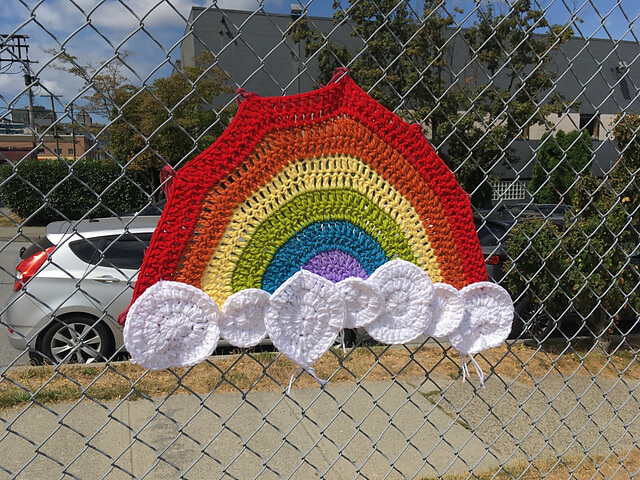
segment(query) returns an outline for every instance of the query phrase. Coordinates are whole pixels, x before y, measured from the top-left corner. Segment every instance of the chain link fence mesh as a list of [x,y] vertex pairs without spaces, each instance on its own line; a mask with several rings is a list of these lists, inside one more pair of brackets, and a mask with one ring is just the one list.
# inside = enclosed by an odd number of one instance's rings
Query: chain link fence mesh
[[[638,225],[640,190],[635,174],[640,157],[638,6],[631,0],[422,1],[361,0],[295,3],[285,9],[278,3],[192,5],[181,0],[143,1],[11,0],[0,8],[0,191],[3,244],[0,249],[3,339],[0,387],[0,469],[2,478],[305,478],[635,478],[640,475],[638,377]],[[315,370],[330,382],[322,389],[307,375],[298,376],[290,395],[284,394],[294,365],[267,346],[246,351],[223,348],[198,367],[149,372],[128,363],[116,317],[128,305],[136,272],[149,238],[172,174],[218,137],[237,110],[238,90],[276,96],[309,91],[328,81],[334,68],[342,65],[376,99],[408,121],[417,123],[470,195],[489,274],[511,292],[517,307],[512,338],[503,346],[477,356],[487,380],[483,387],[474,375],[463,383],[459,355],[446,343],[429,338],[403,347],[381,347],[360,336],[324,355]],[[26,280],[44,263],[52,275],[30,282]],[[64,228],[81,231],[72,241],[62,235]],[[79,226],[94,223],[98,238]]]

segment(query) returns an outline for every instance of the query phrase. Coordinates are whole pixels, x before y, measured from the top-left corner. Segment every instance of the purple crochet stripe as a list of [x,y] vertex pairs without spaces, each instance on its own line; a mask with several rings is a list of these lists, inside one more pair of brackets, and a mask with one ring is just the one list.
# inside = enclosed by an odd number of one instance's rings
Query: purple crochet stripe
[[343,280],[349,277],[358,277],[364,279],[368,277],[366,272],[358,260],[349,254],[339,250],[329,250],[314,255],[302,268],[325,278],[335,283]]

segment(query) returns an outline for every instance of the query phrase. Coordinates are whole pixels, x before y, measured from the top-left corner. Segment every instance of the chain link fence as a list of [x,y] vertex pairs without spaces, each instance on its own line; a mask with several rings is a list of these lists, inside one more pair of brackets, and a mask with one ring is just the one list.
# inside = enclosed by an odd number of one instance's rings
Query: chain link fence
[[[282,7],[279,2],[191,4],[182,0],[143,1],[11,0],[0,8],[0,158],[2,327],[0,469],[1,478],[239,478],[635,478],[640,475],[638,377],[638,205],[640,46],[637,35],[639,8],[632,0],[404,1],[393,0],[309,1]],[[330,382],[321,389],[307,374],[298,377],[289,396],[285,392],[294,365],[267,345],[246,351],[219,347],[215,355],[196,367],[150,372],[128,363],[116,317],[129,303],[135,276],[163,205],[171,174],[219,137],[237,110],[238,89],[270,97],[309,91],[328,81],[337,66],[346,66],[355,80],[377,100],[409,122],[422,124],[424,133],[469,194],[490,277],[510,291],[517,309],[511,340],[477,357],[487,379],[482,387],[475,375],[462,382],[459,355],[445,342],[429,339],[399,347],[383,347],[359,335],[325,354],[315,370]]]

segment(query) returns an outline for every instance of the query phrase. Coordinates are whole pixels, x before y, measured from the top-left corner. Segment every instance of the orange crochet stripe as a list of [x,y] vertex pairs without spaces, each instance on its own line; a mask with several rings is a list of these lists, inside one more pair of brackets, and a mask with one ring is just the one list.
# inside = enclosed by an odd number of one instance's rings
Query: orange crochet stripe
[[342,154],[359,158],[377,172],[398,190],[411,204],[419,215],[436,256],[444,281],[460,289],[468,283],[448,220],[435,194],[409,161],[364,126],[351,118],[340,118],[330,122],[305,128],[294,128],[273,132],[257,145],[255,152],[243,164],[210,190],[204,200],[199,222],[187,244],[174,279],[200,287],[201,275],[226,229],[234,209],[266,183],[286,165],[300,159]]

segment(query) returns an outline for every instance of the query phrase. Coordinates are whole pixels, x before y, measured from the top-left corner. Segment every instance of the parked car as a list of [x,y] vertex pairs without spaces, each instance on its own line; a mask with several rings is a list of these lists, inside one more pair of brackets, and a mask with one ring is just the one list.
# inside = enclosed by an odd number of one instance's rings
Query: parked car
[[31,359],[36,362],[47,361],[51,363],[105,361],[123,345],[122,329],[117,322],[117,317],[130,303],[137,274],[159,217],[135,218],[126,217],[89,220],[76,223],[64,222],[53,222],[46,227],[45,236],[20,253],[22,260],[17,267],[15,284],[2,318],[7,327],[8,338],[11,345],[18,350],[28,349]]
[[[509,231],[517,224],[518,219],[508,215],[499,215],[501,216],[474,217],[475,224],[490,280],[502,285],[508,290],[505,284],[505,277],[507,273],[505,267],[507,256],[505,247]],[[510,338],[516,338],[523,334],[542,340],[548,337],[553,330],[560,328],[562,319],[556,319],[547,313],[543,306],[531,300],[524,292],[510,292],[515,303],[515,314]]]

